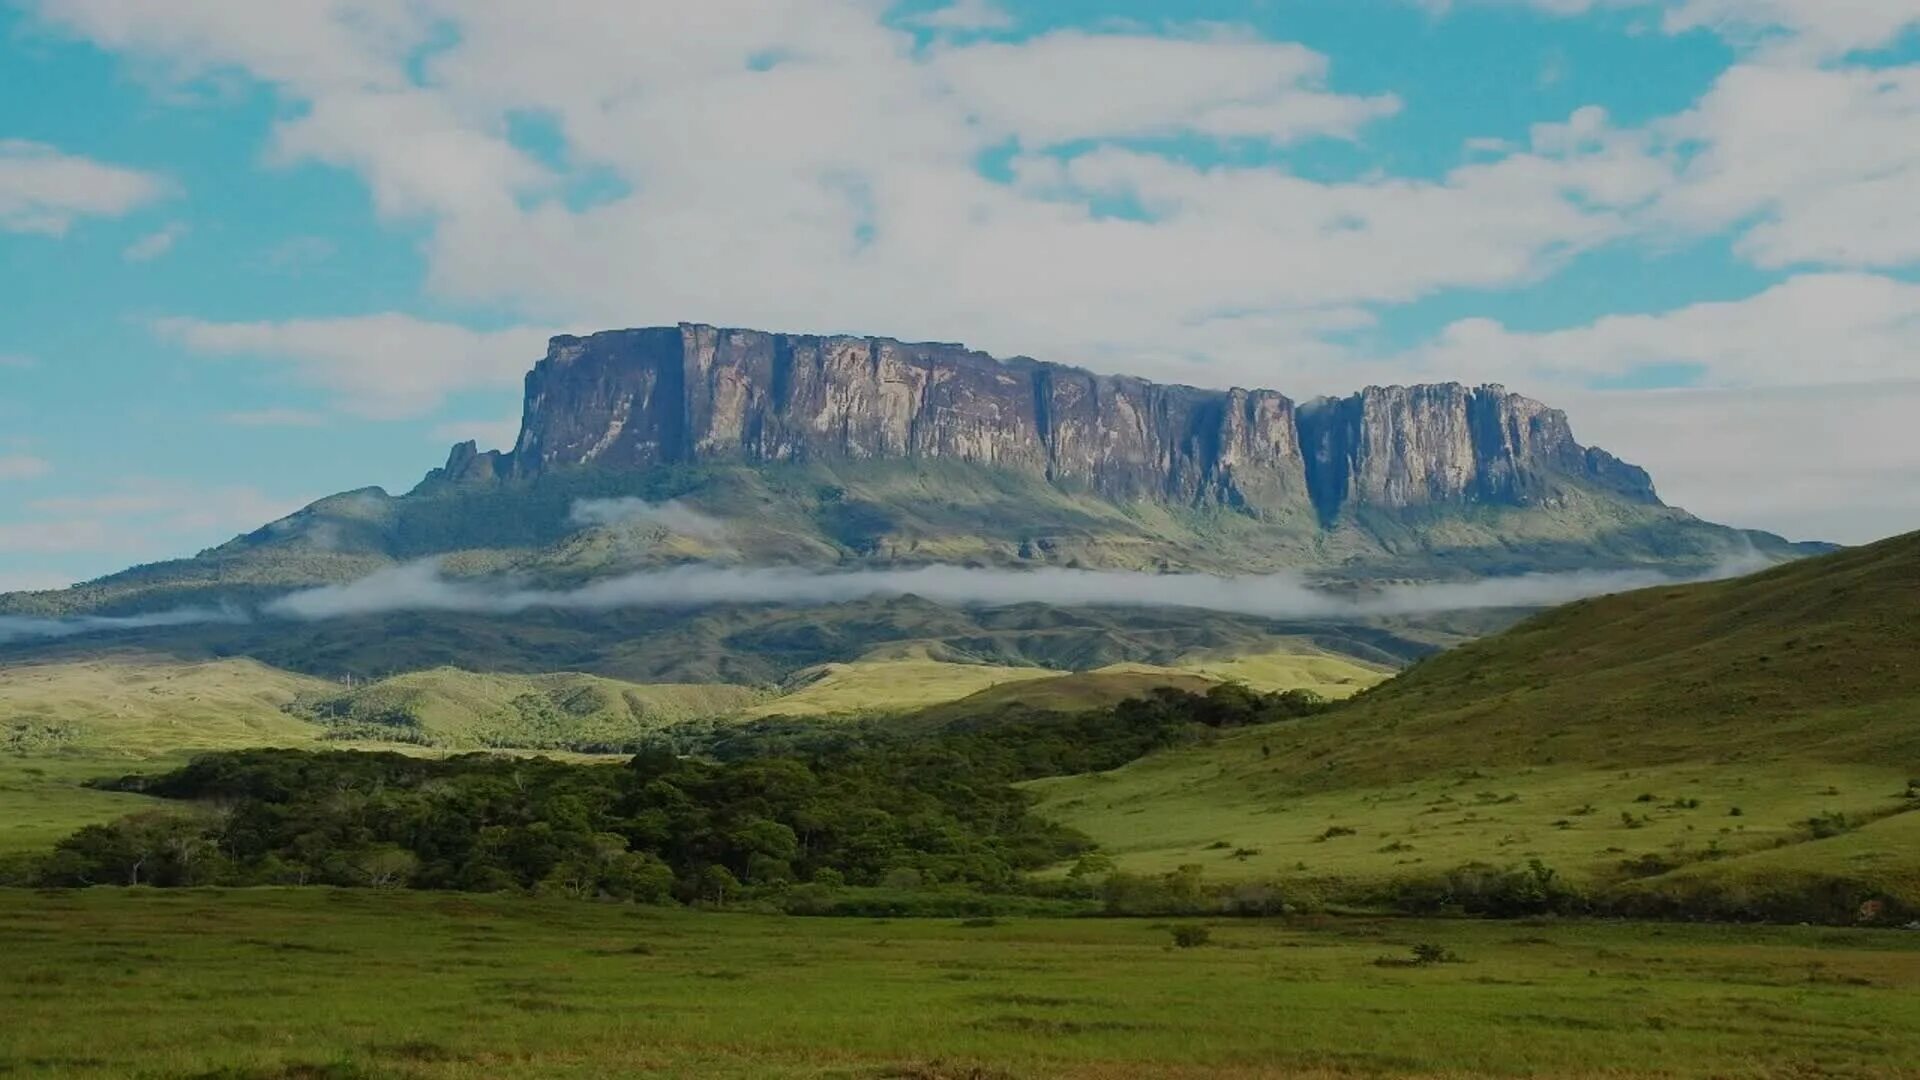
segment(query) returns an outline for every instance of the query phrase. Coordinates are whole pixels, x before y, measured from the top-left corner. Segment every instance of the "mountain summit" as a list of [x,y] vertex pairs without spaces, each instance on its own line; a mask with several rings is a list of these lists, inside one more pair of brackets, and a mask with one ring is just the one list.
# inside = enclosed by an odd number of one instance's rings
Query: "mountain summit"
[[513,451],[480,453],[474,444],[457,445],[438,478],[458,483],[524,481],[582,468],[636,471],[668,466],[937,460],[1020,473],[1119,502],[1150,500],[1180,507],[1220,506],[1278,518],[1309,510],[1327,527],[1352,510],[1456,505],[1549,506],[1579,488],[1631,504],[1659,506],[1647,473],[1575,442],[1565,414],[1497,386],[1372,387],[1350,397],[1298,403],[1273,390],[1207,390],[1114,376],[1023,358],[1001,360],[951,344],[910,344],[887,338],[793,335],[687,324],[556,338],[528,377],[522,431]]

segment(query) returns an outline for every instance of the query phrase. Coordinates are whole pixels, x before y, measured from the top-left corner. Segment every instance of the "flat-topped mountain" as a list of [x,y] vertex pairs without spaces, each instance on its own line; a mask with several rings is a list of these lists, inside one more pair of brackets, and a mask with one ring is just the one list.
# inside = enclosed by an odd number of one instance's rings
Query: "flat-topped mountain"
[[1309,507],[1327,525],[1352,508],[1484,503],[1519,506],[1549,503],[1577,485],[1629,503],[1659,504],[1647,473],[1575,442],[1565,414],[1496,386],[1373,387],[1347,398],[1297,403],[1274,390],[1204,390],[1025,359],[1001,360],[951,344],[910,344],[886,338],[793,335],[685,324],[557,338],[527,378],[522,432],[512,451],[480,453],[471,443],[456,447],[441,477],[457,483],[523,481],[581,467],[634,471],[677,465],[940,460],[1018,472],[1117,501],[1152,500],[1179,506],[1223,506],[1279,516]]
[[[1736,558],[1788,559],[1816,548],[1701,521],[1660,501],[1646,472],[1577,442],[1565,414],[1496,386],[1372,387],[1349,397],[1297,402],[1274,390],[1214,390],[1162,384],[1023,358],[1000,360],[958,345],[771,333],[690,325],[557,337],[527,377],[522,428],[512,449],[487,452],[468,442],[404,496],[369,487],[333,496],[192,558],[137,568],[63,591],[0,596],[0,615],[120,614],[232,605],[246,612],[293,589],[356,580],[383,568],[432,556],[449,578],[511,578],[516,586],[573,587],[618,573],[694,562],[849,569],[872,566],[1072,567],[1239,575],[1293,570],[1324,583],[1459,579],[1540,571],[1644,569],[1697,573]],[[794,663],[855,656],[881,632],[873,627],[740,646],[725,623],[684,623],[718,657],[787,649]],[[1028,611],[1017,619],[1019,645],[987,640],[1000,616],[963,620],[972,628],[938,640],[965,654],[1035,656],[1047,618]],[[459,663],[475,632],[446,633],[448,615],[418,614],[409,640],[439,641],[418,663]],[[273,623],[194,629],[218,653],[260,654],[259,636],[286,632]],[[1081,644],[1045,643],[1109,662],[1195,647],[1196,638],[1112,651],[1106,629]],[[337,622],[296,651],[302,656],[358,656],[372,646]],[[567,635],[579,616],[550,612],[518,615]],[[683,647],[671,663],[620,667],[689,676]],[[531,671],[550,660],[511,642],[504,652]]]

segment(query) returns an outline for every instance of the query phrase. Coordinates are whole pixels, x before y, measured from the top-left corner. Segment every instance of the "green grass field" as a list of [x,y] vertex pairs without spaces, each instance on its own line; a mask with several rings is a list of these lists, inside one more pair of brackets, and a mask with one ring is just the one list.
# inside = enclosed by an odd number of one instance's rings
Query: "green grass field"
[[[1690,764],[1609,771],[1570,766],[1495,770],[1459,769],[1395,785],[1303,791],[1273,761],[1284,752],[1286,730],[1253,731],[1215,746],[1153,756],[1111,773],[1038,781],[1030,786],[1042,795],[1041,812],[1094,836],[1125,870],[1159,872],[1198,862],[1215,879],[1355,883],[1447,870],[1475,861],[1515,865],[1536,857],[1581,884],[1617,880],[1623,864],[1648,857],[1677,864],[1710,859],[1724,873],[1787,844],[1838,869],[1882,869],[1843,847],[1896,820],[1920,821],[1920,813],[1876,823],[1856,834],[1805,844],[1808,819],[1836,812],[1861,821],[1914,806],[1905,796],[1905,771],[1885,767],[1782,763],[1745,765]],[[1890,870],[1920,875],[1920,859],[1893,844]],[[1901,891],[1920,900],[1920,887]]]
[[44,851],[85,825],[108,821],[157,805],[159,801],[138,795],[94,790],[83,785],[86,780],[144,769],[161,770],[184,762],[185,756],[137,759],[84,755],[25,758],[0,755],[0,855],[18,852]]
[[989,688],[1049,679],[1063,673],[1044,668],[953,663],[913,656],[871,659],[823,665],[800,673],[784,693],[742,711],[739,715],[748,719],[770,716],[858,716],[882,713],[900,713],[966,698]]
[[29,755],[78,751],[140,757],[187,748],[204,749],[305,745],[316,741],[320,728],[283,711],[298,697],[326,691],[328,683],[243,659],[186,663],[140,654],[109,654],[89,659],[0,665],[0,750]]
[[[1,1071],[23,1076],[249,1080],[526,1077],[1086,1078],[1417,1076],[1902,1078],[1920,1076],[1920,936],[1909,932],[1589,923],[1350,920],[1214,922],[1207,946],[1173,949],[1168,925],[1140,920],[865,921],[706,914],[576,902],[370,891],[92,891],[62,894],[0,892]],[[1450,950],[1461,961],[1416,967],[1402,962],[1423,941]]]

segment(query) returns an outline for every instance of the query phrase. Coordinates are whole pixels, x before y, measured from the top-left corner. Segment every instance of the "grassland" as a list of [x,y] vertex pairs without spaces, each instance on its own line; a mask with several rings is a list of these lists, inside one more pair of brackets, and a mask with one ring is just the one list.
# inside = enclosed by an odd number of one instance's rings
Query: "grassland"
[[1227,655],[1192,654],[1167,665],[1128,664],[1112,665],[1101,671],[1145,674],[1192,675],[1215,681],[1236,681],[1260,691],[1311,690],[1333,700],[1346,699],[1393,676],[1391,668],[1325,652],[1305,643],[1291,643],[1279,648]]
[[733,717],[766,694],[751,688],[721,684],[636,684],[579,673],[516,675],[439,668],[396,676],[349,691],[334,685],[327,694],[305,696],[298,710],[305,716],[344,734],[378,738],[399,738],[445,748],[502,747],[565,748],[597,743],[619,745],[646,733],[690,720]]
[[1876,819],[1920,807],[1907,782],[1920,775],[1920,610],[1920,537],[1907,537],[1729,582],[1651,590],[1580,602],[1430,659],[1327,716],[1232,734],[1209,745],[1160,754],[1108,774],[1040,782],[1044,812],[1086,832],[1116,854],[1122,868],[1153,871],[1199,862],[1214,876],[1347,886],[1451,869],[1471,861],[1513,865],[1537,857],[1570,879],[1644,891],[1710,889],[1731,895],[1788,889],[1795,880],[1865,881],[1910,905],[1920,905],[1920,848],[1908,844],[1920,815]]
[[285,707],[303,695],[324,691],[326,683],[240,658],[189,664],[131,653],[52,663],[29,663],[0,666],[0,750],[24,753],[77,751],[142,757],[187,747],[207,749],[313,743],[319,728],[286,714]]
[[962,699],[993,687],[1018,686],[1056,677],[1063,673],[1044,668],[943,662],[923,655],[829,664],[802,671],[779,695],[740,712],[747,719],[769,716],[854,716],[884,713],[897,714]]
[[1920,631],[1920,533],[1730,581],[1646,590],[1583,601],[1542,614],[1508,631],[1430,658],[1298,740],[1300,772],[1319,771],[1330,784],[1397,779],[1464,764],[1545,764],[1557,761],[1626,767],[1680,761],[1788,759],[1886,765],[1920,775]]
[[84,825],[109,821],[159,804],[157,800],[134,794],[102,791],[84,786],[86,780],[128,772],[134,767],[160,769],[184,762],[185,755],[145,759],[71,754],[28,758],[0,755],[0,855],[21,852],[43,852]]
[[[1126,869],[1154,873],[1197,862],[1212,878],[1350,885],[1447,870],[1475,861],[1514,865],[1536,857],[1581,884],[1609,883],[1650,868],[1710,860],[1721,874],[1786,845],[1809,844],[1797,858],[1816,857],[1835,870],[1865,866],[1847,846],[1871,834],[1810,842],[1808,820],[1836,814],[1860,823],[1915,804],[1905,797],[1905,772],[1887,767],[1779,763],[1742,766],[1687,764],[1610,771],[1566,766],[1496,770],[1462,769],[1396,784],[1327,790],[1302,790],[1259,749],[1263,743],[1278,748],[1285,736],[1272,733],[1156,756],[1111,773],[1035,782],[1043,813],[1091,835]],[[1896,845],[1868,845],[1916,873],[1920,859]]]
[[[317,890],[151,893],[97,890],[63,894],[0,893],[1,998],[0,1061],[22,1076],[248,1080],[525,1077],[1083,1078],[1087,1080],[1367,1076],[1712,1077],[1916,1077],[1920,1068],[1920,936],[1903,932],[1614,924],[1279,920],[1213,923],[1211,945],[1174,950],[1167,925],[1134,920],[861,921],[708,914],[521,898]],[[1423,941],[1453,952],[1460,962],[1415,967],[1402,961]]]

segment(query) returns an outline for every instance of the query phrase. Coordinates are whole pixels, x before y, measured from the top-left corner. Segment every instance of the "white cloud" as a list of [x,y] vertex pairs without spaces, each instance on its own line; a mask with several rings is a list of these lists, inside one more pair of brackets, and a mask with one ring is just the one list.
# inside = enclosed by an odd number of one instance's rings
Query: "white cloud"
[[1319,88],[1329,67],[1325,57],[1303,46],[1220,34],[1187,39],[1063,30],[1015,43],[988,43],[940,49],[931,66],[990,140],[1013,135],[1031,148],[1085,139],[1189,133],[1287,142],[1314,135],[1350,137],[1365,123],[1397,112],[1400,103],[1391,95],[1359,97],[1328,93]]
[[634,497],[578,499],[571,505],[568,521],[575,525],[605,528],[635,525],[649,525],[686,536],[713,541],[723,540],[728,530],[727,524],[677,499],[656,503]]
[[1862,267],[1896,267],[1920,261],[1920,216],[1912,212],[1915,192],[1920,192],[1920,67],[1821,69],[1774,65],[1741,65],[1728,70],[1696,107],[1659,125],[1661,137],[1695,151],[1661,204],[1660,217],[1708,232],[1751,221],[1737,248],[1742,255],[1765,267],[1817,264]]
[[118,217],[162,197],[168,189],[164,181],[149,173],[109,165],[66,153],[45,144],[13,139],[0,139],[0,231],[63,235],[77,218],[92,216]]
[[[472,4],[419,0],[404,18],[377,4],[304,0],[277,19],[230,0],[168,5],[164,14],[130,0],[41,0],[50,19],[188,74],[242,68],[296,106],[270,140],[274,161],[326,161],[362,175],[384,215],[423,223],[430,289],[454,301],[519,311],[538,324],[631,325],[685,320],[966,339],[988,349],[1143,368],[1143,373],[1284,384],[1323,354],[1312,333],[1365,321],[1365,308],[1457,287],[1492,287],[1537,279],[1570,254],[1618,238],[1665,167],[1639,138],[1588,112],[1434,181],[1371,175],[1334,183],[1302,178],[1279,166],[1201,170],[1127,140],[1165,135],[1279,146],[1311,136],[1351,137],[1399,105],[1390,94],[1340,91],[1324,55],[1227,27],[1049,33],[1023,42],[947,38],[927,48],[886,23],[878,0],[738,0]],[[307,377],[345,390],[360,411],[403,413],[435,400],[438,377],[382,404],[390,371],[361,369],[329,348],[301,347]],[[551,124],[563,151],[535,161],[507,139],[509,119]],[[582,170],[618,182],[594,205],[571,206],[555,197]],[[1016,184],[997,183],[978,173],[981,156],[1013,146]],[[1066,163],[1035,148],[1065,144],[1077,151]],[[513,375],[537,353],[516,350]]]
[[11,454],[0,456],[0,481],[37,478],[46,474],[51,470],[50,464],[43,459],[28,455]]
[[0,369],[13,370],[27,370],[40,366],[37,358],[29,355],[16,353],[0,353]]
[[956,0],[954,2],[908,20],[910,24],[941,31],[962,33],[1010,29],[1017,23],[1005,8],[991,0]]
[[1580,437],[1619,451],[1652,470],[1664,499],[1706,518],[1775,531],[1796,538],[1861,543],[1920,529],[1920,439],[1912,438],[1912,418],[1920,413],[1920,381],[1819,386],[1562,395],[1558,402],[1568,408]]
[[174,222],[137,240],[124,249],[123,257],[127,262],[137,263],[151,261],[168,253],[180,239],[188,233],[189,229],[184,223]]
[[1888,46],[1920,22],[1920,0],[1679,0],[1670,3],[1662,24],[1670,34],[1705,28],[1740,41],[1762,44],[1802,56],[1831,56]]
[[547,332],[521,329],[487,333],[395,314],[373,316],[227,324],[180,317],[159,320],[155,328],[160,334],[204,354],[249,356],[291,365],[300,381],[336,392],[347,410],[373,419],[418,416],[439,404],[447,394],[467,389],[497,389],[516,386],[532,363],[544,355]]
[[1606,317],[1586,326],[1548,332],[1515,332],[1491,320],[1473,319],[1451,324],[1432,345],[1409,357],[1416,370],[1536,385],[1578,385],[1659,365],[1698,365],[1703,384],[1726,388],[1896,382],[1920,376],[1920,286],[1869,274],[1827,274],[1796,277],[1743,300],[1697,304],[1662,314]]

